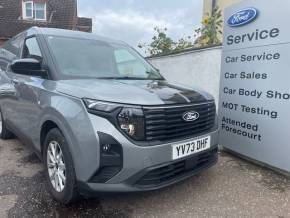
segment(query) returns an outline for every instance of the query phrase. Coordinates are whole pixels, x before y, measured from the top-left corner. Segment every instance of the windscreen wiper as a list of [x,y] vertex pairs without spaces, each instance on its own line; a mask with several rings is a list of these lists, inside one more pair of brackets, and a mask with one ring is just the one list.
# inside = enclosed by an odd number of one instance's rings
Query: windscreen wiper
[[123,77],[97,77],[97,79],[104,79],[119,80],[156,80],[151,78],[136,77],[132,77],[127,76]]
[[149,76],[149,78],[147,79],[154,80],[165,80],[163,76],[160,74],[159,73],[160,77],[161,78],[150,78],[150,76],[156,76],[156,74],[152,71],[146,71],[146,72]]

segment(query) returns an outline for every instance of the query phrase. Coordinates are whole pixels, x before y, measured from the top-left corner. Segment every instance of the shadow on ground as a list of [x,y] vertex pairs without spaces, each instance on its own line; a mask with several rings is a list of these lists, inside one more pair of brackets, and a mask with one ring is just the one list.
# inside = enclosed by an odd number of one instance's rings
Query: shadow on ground
[[241,159],[232,156],[226,153],[221,153],[218,165],[209,170],[183,182],[159,191],[142,193],[102,196],[96,199],[84,200],[78,203],[68,206],[61,205],[53,200],[46,189],[47,184],[44,175],[42,165],[37,156],[32,153],[30,149],[22,145],[18,140],[0,141],[0,216],[31,218],[32,217],[58,217],[63,218],[70,217],[116,217],[120,218],[125,217],[267,217],[290,217],[290,180],[269,170],[251,164]]

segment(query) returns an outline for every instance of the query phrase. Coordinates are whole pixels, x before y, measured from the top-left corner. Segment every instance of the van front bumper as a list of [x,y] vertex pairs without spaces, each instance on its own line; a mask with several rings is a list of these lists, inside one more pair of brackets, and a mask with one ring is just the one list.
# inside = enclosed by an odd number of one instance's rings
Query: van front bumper
[[135,192],[157,190],[166,187],[184,180],[193,176],[213,166],[217,163],[218,159],[218,147],[217,145],[208,150],[187,158],[158,165],[143,169],[142,170],[121,183],[116,184],[106,183],[80,183],[79,186],[81,189],[81,193],[86,196],[95,196],[101,193],[110,193],[131,192]]
[[[80,191],[85,195],[94,195],[101,192],[131,192],[153,190],[162,188],[185,179],[211,167],[217,162],[218,156],[218,132],[216,129],[210,132],[206,133],[182,140],[160,144],[161,145],[145,146],[136,145],[131,141],[129,140],[107,120],[97,116],[89,115],[96,133],[101,132],[111,136],[122,146],[122,168],[118,173],[104,183],[100,183],[90,182],[90,179],[78,179]],[[210,148],[202,152],[198,153],[176,160],[172,160],[172,145],[189,142],[195,140],[204,138],[210,136]],[[99,171],[99,168],[91,165],[91,176]],[[98,129],[101,125],[102,129]]]

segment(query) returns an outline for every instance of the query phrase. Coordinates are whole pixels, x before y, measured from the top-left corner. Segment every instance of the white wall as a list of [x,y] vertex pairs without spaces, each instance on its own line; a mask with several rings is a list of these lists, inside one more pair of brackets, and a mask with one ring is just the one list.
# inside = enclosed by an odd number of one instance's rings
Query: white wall
[[221,59],[221,47],[215,47],[206,49],[190,51],[184,53],[147,59],[157,68],[160,69],[161,74],[170,82],[182,84],[189,86],[198,88],[208,92],[212,94],[218,102],[219,90],[220,71]]

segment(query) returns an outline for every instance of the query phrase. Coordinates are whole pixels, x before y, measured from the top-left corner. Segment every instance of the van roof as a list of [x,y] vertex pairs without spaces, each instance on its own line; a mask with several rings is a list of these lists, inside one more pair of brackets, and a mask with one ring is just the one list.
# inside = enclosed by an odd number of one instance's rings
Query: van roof
[[63,29],[51,28],[33,27],[32,27],[27,30],[26,31],[28,36],[33,35],[42,35],[59,36],[76,38],[89,39],[98,40],[108,42],[125,44],[125,43],[119,40],[117,40],[101,36],[91,33],[84,32],[71,30]]

